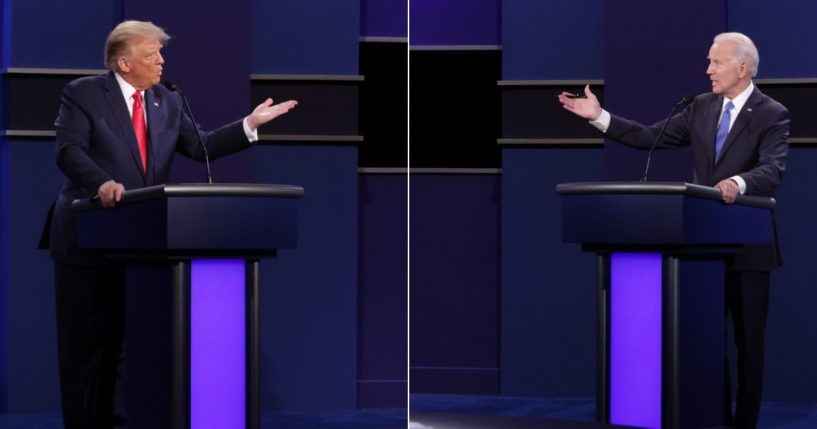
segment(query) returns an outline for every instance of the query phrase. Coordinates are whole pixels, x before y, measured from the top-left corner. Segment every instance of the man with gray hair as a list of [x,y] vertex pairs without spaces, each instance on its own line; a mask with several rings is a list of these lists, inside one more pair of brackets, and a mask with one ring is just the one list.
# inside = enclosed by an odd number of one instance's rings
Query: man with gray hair
[[160,51],[169,38],[163,29],[149,22],[125,21],[114,28],[107,39],[104,54],[108,74],[77,79],[64,87],[56,122],[56,162],[66,179],[49,220],[50,225],[49,246],[55,269],[58,349],[63,418],[67,429],[111,429],[116,374],[123,336],[124,288],[124,269],[119,263],[107,260],[101,253],[78,249],[77,241],[77,222],[70,205],[74,199],[94,197],[105,207],[113,207],[120,201],[125,190],[167,183],[174,151],[203,162],[206,154],[199,141],[199,133],[211,158],[216,158],[250,147],[258,140],[257,127],[295,108],[297,102],[293,100],[274,105],[269,98],[245,117],[211,132],[200,131],[183,109],[180,96],[160,85],[164,59]]
[[[720,190],[724,203],[732,204],[738,194],[773,197],[783,177],[788,146],[790,115],[784,106],[760,92],[751,81],[757,74],[759,59],[757,48],[748,37],[740,33],[723,33],[716,36],[709,51],[707,74],[711,80],[712,92],[698,95],[685,110],[664,121],[648,126],[612,114],[602,109],[595,95],[586,86],[583,99],[564,92],[558,97],[564,108],[584,118],[610,138],[631,147],[649,150],[664,125],[666,130],[656,147],[663,148],[690,146],[693,151],[695,179],[697,183]],[[746,246],[745,252],[728,261],[725,281],[727,306],[733,322],[737,349],[737,405],[732,425],[738,428],[755,428],[761,401],[764,359],[764,337],[768,305],[770,272],[781,264],[776,233],[772,245]],[[731,418],[731,394],[726,388],[726,415]]]

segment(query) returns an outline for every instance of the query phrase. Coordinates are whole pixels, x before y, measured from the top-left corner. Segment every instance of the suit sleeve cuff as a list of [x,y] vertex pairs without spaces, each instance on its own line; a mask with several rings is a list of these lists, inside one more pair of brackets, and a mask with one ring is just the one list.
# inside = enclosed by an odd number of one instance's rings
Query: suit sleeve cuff
[[251,130],[248,124],[248,120],[246,116],[242,122],[244,131],[246,136],[250,143],[254,143],[259,140],[257,130]]
[[746,183],[743,178],[738,175],[733,176],[729,179],[735,182],[736,182],[739,188],[739,192],[741,195],[745,194],[746,190]]
[[590,121],[590,124],[597,128],[600,132],[606,133],[610,125],[611,117],[610,113],[602,108],[602,112],[597,119]]

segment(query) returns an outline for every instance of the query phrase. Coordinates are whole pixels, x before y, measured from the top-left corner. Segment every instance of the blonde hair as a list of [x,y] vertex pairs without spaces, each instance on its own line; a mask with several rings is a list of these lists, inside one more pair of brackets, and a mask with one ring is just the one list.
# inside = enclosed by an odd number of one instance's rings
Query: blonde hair
[[134,44],[138,41],[144,39],[151,39],[159,41],[163,46],[171,38],[162,28],[155,25],[151,22],[129,20],[118,24],[111,32],[106,40],[104,54],[104,61],[107,68],[112,71],[118,71],[117,62],[119,58],[129,54]]

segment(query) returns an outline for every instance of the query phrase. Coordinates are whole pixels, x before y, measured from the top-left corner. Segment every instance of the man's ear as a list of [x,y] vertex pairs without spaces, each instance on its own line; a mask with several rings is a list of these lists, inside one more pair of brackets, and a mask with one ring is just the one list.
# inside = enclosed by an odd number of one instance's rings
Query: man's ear
[[126,73],[130,72],[130,68],[129,63],[124,57],[119,57],[117,60],[117,64],[118,68],[121,73]]
[[739,66],[739,72],[740,78],[744,78],[748,73],[749,68],[748,63],[744,62],[741,62]]

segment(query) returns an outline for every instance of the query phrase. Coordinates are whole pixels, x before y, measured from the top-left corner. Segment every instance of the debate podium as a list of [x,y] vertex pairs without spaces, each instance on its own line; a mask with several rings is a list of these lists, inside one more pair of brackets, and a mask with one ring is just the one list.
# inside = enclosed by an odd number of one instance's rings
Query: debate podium
[[589,182],[559,184],[557,188],[562,207],[562,242],[581,244],[583,251],[596,253],[598,270],[597,332],[598,338],[597,373],[597,419],[601,422],[664,429],[715,427],[724,425],[725,363],[726,337],[724,284],[725,260],[748,244],[770,244],[773,239],[773,219],[774,199],[740,196],[734,204],[723,204],[720,192],[712,188],[684,183]]
[[84,249],[103,251],[110,258],[124,261],[127,267],[124,390],[127,427],[189,429],[218,428],[258,428],[260,422],[259,397],[259,260],[276,256],[277,249],[294,249],[297,244],[297,206],[304,189],[295,186],[251,184],[168,184],[127,191],[115,208],[104,209],[93,200],[75,200],[73,206],[78,218],[79,246]]

